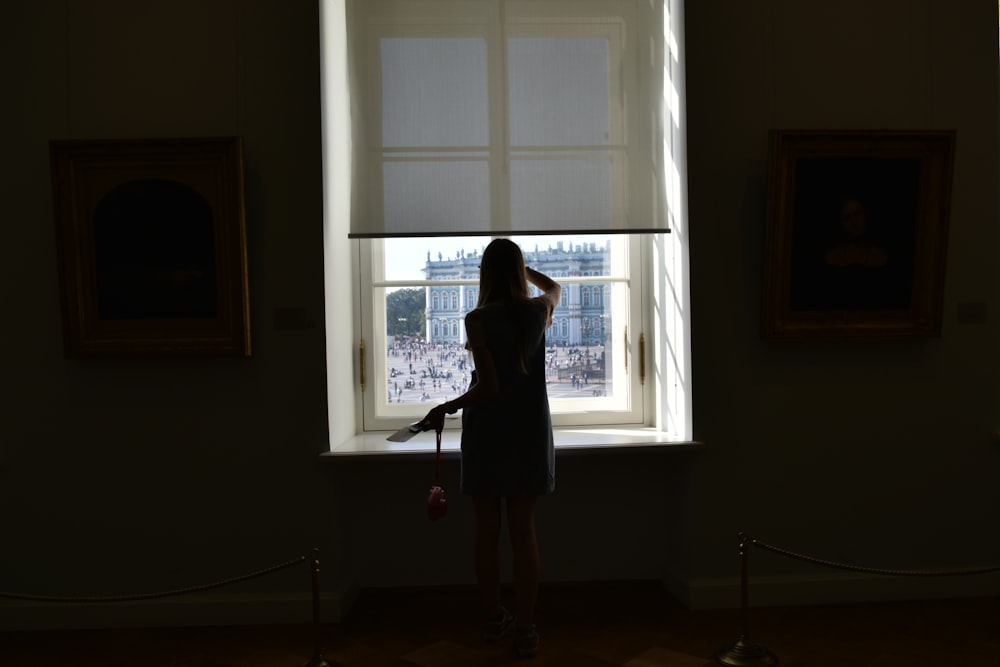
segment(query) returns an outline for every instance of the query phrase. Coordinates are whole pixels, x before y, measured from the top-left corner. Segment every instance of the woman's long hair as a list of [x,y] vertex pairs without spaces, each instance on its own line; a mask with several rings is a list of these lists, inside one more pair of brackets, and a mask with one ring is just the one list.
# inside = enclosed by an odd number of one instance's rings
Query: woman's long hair
[[519,246],[509,239],[500,238],[492,241],[485,249],[480,264],[480,287],[477,308],[498,301],[517,301],[529,298],[528,284],[526,279],[524,258]]
[[492,241],[485,249],[480,264],[480,287],[477,307],[481,307],[494,303],[503,303],[509,305],[518,325],[515,329],[516,356],[519,371],[523,374],[528,374],[525,338],[525,323],[526,309],[522,305],[530,298],[523,255],[518,245],[509,239],[500,238]]

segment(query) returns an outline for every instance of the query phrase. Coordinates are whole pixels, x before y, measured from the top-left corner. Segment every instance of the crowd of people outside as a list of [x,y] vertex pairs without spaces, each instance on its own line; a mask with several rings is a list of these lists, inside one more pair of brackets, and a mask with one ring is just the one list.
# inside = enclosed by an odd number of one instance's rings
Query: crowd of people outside
[[[431,344],[417,340],[392,341],[387,350],[387,402],[392,403],[441,402],[464,392],[470,384],[472,367],[470,356],[461,344]],[[605,395],[605,378],[604,374],[605,352],[602,346],[589,347],[551,345],[546,348],[546,379],[550,398],[592,397]]]

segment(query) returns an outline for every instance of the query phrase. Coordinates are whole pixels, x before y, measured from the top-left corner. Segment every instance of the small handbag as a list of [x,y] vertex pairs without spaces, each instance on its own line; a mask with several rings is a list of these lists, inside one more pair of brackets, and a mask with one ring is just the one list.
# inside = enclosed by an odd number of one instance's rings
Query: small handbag
[[[445,516],[447,511],[447,502],[444,496],[444,489],[438,484],[431,486],[427,501],[427,512],[430,520],[434,521]],[[440,483],[440,462],[442,433],[437,430],[436,437],[437,449],[435,467],[435,477],[437,482]]]

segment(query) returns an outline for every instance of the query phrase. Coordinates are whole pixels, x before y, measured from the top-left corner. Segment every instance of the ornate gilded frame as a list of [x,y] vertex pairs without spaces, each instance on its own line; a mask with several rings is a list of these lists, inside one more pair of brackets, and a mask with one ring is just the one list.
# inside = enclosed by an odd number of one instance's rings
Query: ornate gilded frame
[[954,131],[866,131],[773,130],[770,134],[763,312],[763,334],[769,340],[832,338],[884,338],[940,335],[955,137]]
[[50,146],[65,356],[72,357],[150,357],[251,356],[250,338],[242,141],[238,136],[203,138],[51,141]]

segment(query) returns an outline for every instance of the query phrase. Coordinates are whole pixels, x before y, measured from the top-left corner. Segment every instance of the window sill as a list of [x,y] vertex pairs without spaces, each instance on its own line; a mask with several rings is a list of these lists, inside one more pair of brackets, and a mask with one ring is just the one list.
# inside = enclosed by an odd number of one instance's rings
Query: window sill
[[[669,452],[691,452],[703,449],[703,442],[679,440],[651,427],[608,427],[581,428],[566,427],[553,429],[557,456],[588,454],[613,451],[618,452],[650,451]],[[392,432],[369,432],[355,436],[331,450],[320,455],[322,461],[330,461],[353,458],[383,457],[402,458],[435,454],[436,442],[433,434],[429,432],[418,434],[408,442],[390,442],[385,439]],[[461,430],[449,429],[444,432],[442,439],[442,458],[459,458]]]

